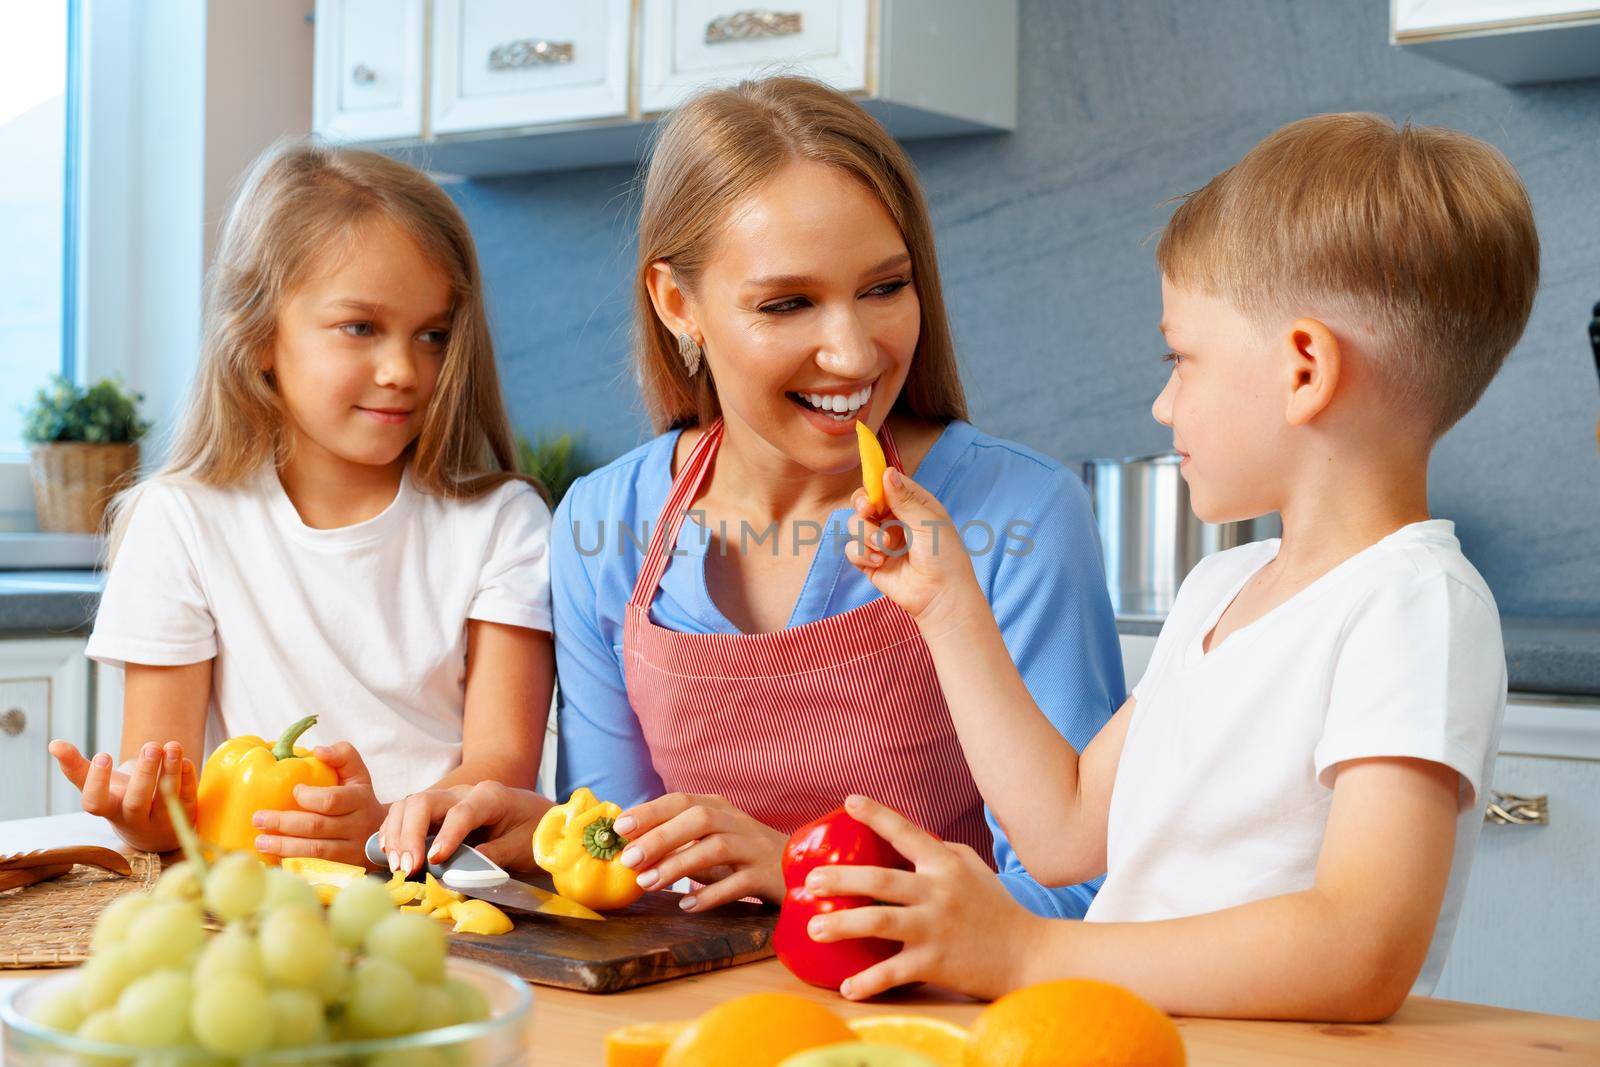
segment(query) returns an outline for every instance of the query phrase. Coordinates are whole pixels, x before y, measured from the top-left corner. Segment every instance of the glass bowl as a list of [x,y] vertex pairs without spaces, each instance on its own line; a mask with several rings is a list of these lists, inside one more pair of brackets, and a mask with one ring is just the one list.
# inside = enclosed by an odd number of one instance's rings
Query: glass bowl
[[222,1058],[195,1048],[153,1049],[89,1041],[42,1026],[29,1018],[33,1008],[76,980],[76,970],[35,979],[14,990],[0,1005],[0,1021],[3,1025],[3,1063],[8,1067],[235,1067],[278,1065],[371,1067],[509,1067],[526,1063],[533,998],[530,988],[513,974],[492,966],[452,957],[447,964],[447,975],[469,982],[484,995],[491,1009],[487,1020],[390,1038],[344,1041],[292,1049],[274,1049],[239,1059]]

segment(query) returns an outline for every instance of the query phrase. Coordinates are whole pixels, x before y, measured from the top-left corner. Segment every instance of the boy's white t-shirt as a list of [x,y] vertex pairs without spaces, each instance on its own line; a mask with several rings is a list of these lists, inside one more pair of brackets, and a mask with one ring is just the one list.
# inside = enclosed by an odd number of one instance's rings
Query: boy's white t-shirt
[[1428,520],[1403,527],[1328,572],[1301,592],[1205,652],[1201,642],[1249,579],[1278,553],[1278,539],[1249,544],[1208,557],[1185,580],[1140,683],[1109,803],[1107,878],[1085,916],[1090,921],[1150,921],[1196,915],[1312,887],[1339,763],[1365,757],[1411,757],[1448,765],[1460,774],[1455,845],[1446,894],[1429,952],[1413,993],[1432,991],[1451,941],[1482,820],[1479,799],[1489,787],[1505,707],[1506,667],[1497,609],[1485,582],[1463,555],[1449,520]]
[[384,802],[427,787],[460,764],[468,618],[546,631],[551,629],[548,554],[550,511],[532,486],[513,480],[473,500],[449,499],[422,491],[407,468],[394,501],[381,514],[355,525],[319,531],[304,524],[269,463],[247,482],[227,489],[159,478],[141,487],[107,580],[86,654],[104,664],[183,665],[215,658],[206,732],[207,754],[229,736],[254,735],[273,740],[292,722],[314,712],[320,720],[299,743],[307,747],[347,740],[359,750]]

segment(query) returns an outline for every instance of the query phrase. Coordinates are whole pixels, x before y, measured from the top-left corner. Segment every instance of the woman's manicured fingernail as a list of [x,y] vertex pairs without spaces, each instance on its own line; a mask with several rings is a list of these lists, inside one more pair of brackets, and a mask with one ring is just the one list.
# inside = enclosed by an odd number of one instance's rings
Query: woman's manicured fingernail
[[388,854],[388,865],[391,872],[395,872],[399,870],[400,863],[400,859],[398,855],[392,852]]
[[616,819],[613,825],[613,829],[618,833],[624,835],[633,831],[636,827],[637,823],[634,817],[625,815]]
[[158,758],[160,751],[160,747],[153,742],[147,742],[143,747],[140,754],[145,762],[154,762]]
[[254,842],[254,848],[259,852],[264,852],[267,850],[268,838],[264,836],[257,836]]
[[696,906],[698,902],[696,897],[692,896],[686,896],[681,899],[679,907],[686,911],[693,910]]
[[264,812],[256,812],[252,818],[252,825],[257,828],[266,828],[268,820]]
[[814,872],[807,876],[805,885],[807,890],[814,892],[820,892],[823,888],[823,877]]
[[903,483],[902,476],[897,468],[890,467],[886,473],[890,484],[899,488]]
[[638,864],[642,857],[642,850],[636,847],[628,847],[620,856],[619,861],[623,866],[631,868]]
[[807,928],[808,933],[811,938],[815,940],[822,940],[827,930],[827,925],[825,921],[819,917],[809,921]]
[[852,981],[848,979],[840,985],[840,992],[842,996],[849,997],[852,995],[853,990]]
[[642,888],[648,889],[656,885],[659,880],[659,871],[652,869],[639,874],[636,880],[638,885]]
[[408,875],[414,870],[413,862],[413,855],[408,851],[402,854],[400,862],[400,866]]
[[95,766],[103,768],[110,766],[112,761],[110,755],[106,753],[97,753],[92,761]]
[[846,809],[852,811],[859,811],[863,806],[863,798],[858,795],[851,795],[847,797],[845,804]]

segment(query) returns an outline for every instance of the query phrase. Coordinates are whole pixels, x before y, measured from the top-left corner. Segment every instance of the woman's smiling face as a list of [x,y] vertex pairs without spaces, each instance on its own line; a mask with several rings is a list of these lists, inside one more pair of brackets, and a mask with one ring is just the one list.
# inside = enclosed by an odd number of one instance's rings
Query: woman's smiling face
[[817,473],[838,473],[858,464],[854,422],[858,419],[875,430],[881,426],[906,380],[920,333],[920,307],[906,242],[889,212],[869,188],[840,168],[799,160],[785,167],[731,212],[706,267],[681,304],[695,336],[703,345],[725,418],[731,426],[742,423],[776,450]]

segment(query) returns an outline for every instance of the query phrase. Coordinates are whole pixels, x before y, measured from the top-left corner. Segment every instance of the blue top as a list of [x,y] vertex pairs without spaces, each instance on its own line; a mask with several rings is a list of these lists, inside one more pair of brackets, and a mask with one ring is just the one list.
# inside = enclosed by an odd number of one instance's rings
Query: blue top
[[[943,502],[962,534],[1005,641],[1035,702],[1074,747],[1081,752],[1126,696],[1119,647],[1087,491],[1074,473],[1048,457],[955,420],[945,428],[911,476]],[[670,431],[576,481],[559,504],[552,524],[551,551],[554,638],[559,680],[558,790],[561,797],[582,786],[627,808],[665,792],[625,690],[622,647],[626,611],[657,517],[671,490],[671,468],[678,431]],[[704,567],[710,539],[691,511],[651,608],[652,622],[680,632],[738,634],[710,597]],[[793,627],[858,608],[882,594],[843,555],[852,511],[845,507],[831,514],[788,625]],[[1100,882],[1053,889],[1042,887],[1025,871],[991,812],[986,811],[1001,879],[1014,897],[1036,914],[1081,918]],[[987,530],[993,531],[994,549],[984,552]]]

